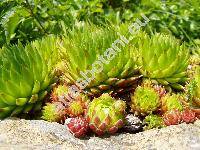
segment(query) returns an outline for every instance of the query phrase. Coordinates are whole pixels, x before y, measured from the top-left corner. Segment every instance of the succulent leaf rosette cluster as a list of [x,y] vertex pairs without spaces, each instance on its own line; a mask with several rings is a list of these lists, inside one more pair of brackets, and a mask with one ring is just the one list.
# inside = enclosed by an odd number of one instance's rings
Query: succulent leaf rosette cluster
[[174,125],[179,125],[177,124],[181,123],[182,119],[181,116],[181,112],[178,110],[172,109],[174,110],[170,110],[165,113],[163,117],[164,124],[167,126]]
[[54,37],[48,37],[41,40],[36,41],[26,45],[25,47],[20,44],[15,46],[11,46],[3,47],[0,51],[0,118],[4,118],[8,116],[12,116],[21,113],[26,113],[32,110],[36,110],[41,108],[42,101],[45,96],[47,92],[48,87],[53,83],[54,76],[52,72],[53,72],[54,67],[58,60],[58,53],[56,44],[58,40]]
[[181,100],[182,96],[181,98],[181,95],[175,94],[166,94],[165,96],[161,98],[162,107],[161,108],[162,112],[166,112],[172,110],[176,110],[181,111],[183,110],[183,106],[180,100]]
[[175,125],[179,124],[183,122],[188,123],[186,124],[191,123],[193,123],[196,119],[196,113],[192,110],[189,108],[185,108],[182,112],[176,109],[173,109],[166,112],[163,116],[163,121],[166,126]]
[[82,93],[77,96],[76,98],[72,98],[70,95],[69,90],[69,86],[68,86],[64,84],[62,86],[61,84],[53,88],[51,95],[51,102],[47,103],[47,105],[43,107],[42,116],[43,119],[51,122],[59,122],[64,123],[64,120],[68,117],[76,117],[83,116],[85,113],[88,106],[90,102],[88,96]]
[[169,85],[177,89],[183,89],[182,83],[186,83],[184,82],[187,81],[186,71],[189,64],[189,52],[185,45],[186,44],[180,44],[180,42],[172,36],[156,33],[158,34],[156,34],[152,36],[144,35],[138,43],[139,51],[139,62],[141,65],[141,73],[146,77],[157,80],[160,83],[164,85]]
[[[165,126],[176,125],[183,122],[188,123],[193,123],[196,119],[197,114],[193,108],[200,108],[200,67],[196,63],[191,75],[187,75],[187,69],[189,61],[189,53],[184,43],[182,44],[170,35],[156,34],[150,36],[140,30],[137,34],[133,36],[134,41],[128,40],[126,30],[129,26],[124,24],[120,26],[117,31],[115,27],[105,26],[103,27],[87,23],[82,26],[75,27],[68,32],[63,38],[49,37],[30,43],[25,46],[21,44],[14,46],[7,46],[0,49],[0,119],[22,113],[29,113],[42,108],[43,103],[42,119],[51,122],[65,123],[70,131],[74,136],[79,138],[85,136],[89,130],[98,135],[111,134],[115,133],[124,126],[125,130],[134,132],[137,125],[141,124],[137,129],[143,128],[142,120],[145,126],[144,129],[160,128]],[[75,97],[71,90],[71,86],[75,86],[80,90]],[[188,80],[188,76],[190,79],[185,91],[180,91]],[[54,86],[55,78],[58,79]],[[187,101],[189,98],[191,105]],[[139,121],[135,122],[136,117]],[[131,106],[131,112],[128,111]],[[69,118],[69,122],[65,121]]]
[[196,83],[196,87],[194,93],[194,100],[200,108],[200,65],[196,70],[194,79]]
[[160,128],[164,127],[164,125],[162,117],[161,117],[157,115],[149,114],[149,115],[145,117],[144,121],[145,125],[146,123],[145,130],[147,130],[155,128]]
[[163,114],[170,110],[177,110],[182,111],[183,109],[183,101],[182,103],[183,96],[180,94],[167,93],[162,86],[156,85],[154,85],[151,81],[147,80],[145,80],[140,87],[139,85],[131,96],[131,107],[133,112],[137,115],[147,116],[149,114],[160,111],[162,115]]
[[66,65],[65,77],[69,80],[70,83],[76,85],[80,88],[86,90],[89,95],[100,95],[104,92],[115,90],[119,91],[127,88],[122,88],[133,84],[141,77],[136,74],[137,70],[136,60],[137,60],[135,47],[131,42],[129,43],[125,37],[119,36],[119,31],[121,35],[125,35],[124,30],[127,29],[123,26],[116,31],[116,29],[112,27],[103,27],[92,25],[87,24],[82,27],[72,30],[67,37],[63,37],[62,45],[60,45],[60,50]]
[[188,97],[190,101],[192,106],[196,107],[200,107],[200,66],[196,66],[198,67],[195,67],[194,73],[192,78],[188,84],[187,84],[186,88],[186,92]]
[[132,105],[131,105],[134,112],[139,113],[141,115],[146,115],[151,113],[156,110],[160,105],[160,99],[158,94],[152,87],[148,86],[138,86],[135,91],[131,98],[132,102]]
[[50,122],[58,122],[63,123],[65,121],[66,117],[65,118],[66,114],[66,110],[62,104],[58,102],[53,102],[55,103],[47,103],[46,106],[43,107],[42,114],[42,119],[43,119]]
[[98,135],[102,135],[106,133],[108,133],[112,134],[116,132],[117,132],[117,130],[123,126],[125,117],[125,111],[126,105],[124,101],[120,100],[116,100],[107,94],[103,94],[101,97],[97,98],[94,99],[90,104],[87,111],[87,116],[86,116],[89,123],[89,125],[93,132],[94,132]]
[[84,117],[80,116],[81,117],[69,118],[69,120],[66,124],[69,130],[76,138],[80,138],[85,136],[87,133],[89,129],[89,126],[87,121]]

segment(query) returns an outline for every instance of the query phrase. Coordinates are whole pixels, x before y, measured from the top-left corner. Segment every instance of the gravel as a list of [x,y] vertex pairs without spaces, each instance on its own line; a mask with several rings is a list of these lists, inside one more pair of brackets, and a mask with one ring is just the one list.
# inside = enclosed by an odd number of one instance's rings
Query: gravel
[[193,124],[182,124],[174,126],[167,127],[162,129],[154,129],[134,134],[124,133],[117,134],[109,137],[103,137],[99,138],[94,136],[83,139],[77,139],[72,136],[67,129],[65,125],[61,125],[57,123],[50,123],[45,121],[39,120],[27,120],[12,118],[0,121],[0,150],[33,150],[44,150],[48,149],[57,150],[117,150],[157,150],[155,149],[164,150],[200,150],[200,120],[198,120]]

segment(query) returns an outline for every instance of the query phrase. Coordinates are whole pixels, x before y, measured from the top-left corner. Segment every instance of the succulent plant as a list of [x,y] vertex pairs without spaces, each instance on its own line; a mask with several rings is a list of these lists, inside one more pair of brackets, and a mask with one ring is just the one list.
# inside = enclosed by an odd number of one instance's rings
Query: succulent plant
[[195,114],[196,118],[200,119],[200,109],[196,108],[190,108],[194,113],[195,111]]
[[166,95],[167,92],[164,86],[160,85],[157,81],[148,79],[143,79],[142,84],[140,84],[144,87],[152,87],[158,94],[160,98]]
[[77,98],[76,96],[76,99],[71,101],[68,105],[67,110],[68,115],[71,117],[76,117],[81,115],[85,115],[86,113],[87,108],[90,102],[90,100],[87,96],[87,95],[81,93]]
[[[60,46],[60,50],[66,63],[65,77],[69,80],[71,84],[76,85],[80,88],[86,90],[89,95],[100,95],[104,92],[115,91],[122,91],[128,88],[123,88],[135,84],[141,76],[136,75],[137,69],[136,62],[135,47],[131,46],[131,42],[128,43],[123,37],[118,35],[118,31],[112,27],[101,27],[87,24],[82,27],[72,30],[67,37],[63,37],[63,42]],[[125,35],[122,30],[122,26],[119,30],[121,35]]]
[[54,71],[53,71],[55,75],[59,78],[59,83],[65,84],[68,82],[63,82],[62,78],[63,78],[64,71],[66,67],[65,64],[65,62],[61,60],[62,61],[58,62],[54,68]]
[[52,102],[53,101],[69,101],[69,97],[70,95],[69,90],[69,86],[68,86],[64,84],[62,84],[64,85],[61,84],[57,85],[57,86],[53,88],[51,95]]
[[160,105],[160,96],[156,90],[152,87],[148,85],[144,85],[142,86],[138,86],[135,91],[133,95],[132,93],[131,100],[131,107],[133,111],[137,114],[142,115],[144,116],[149,114],[156,110]]
[[167,93],[164,87],[160,85],[154,85],[153,87],[158,94],[159,94],[160,98],[164,97],[166,94]]
[[144,76],[148,78],[157,80],[159,82],[164,85],[169,85],[174,88],[179,89],[183,89],[182,82],[183,84],[187,80],[186,73],[189,61],[189,52],[184,44],[180,45],[180,43],[173,37],[169,35],[159,34],[158,33],[150,37],[148,35],[144,35],[138,43],[140,57],[139,55],[139,62],[141,66],[141,72]]
[[1,48],[0,51],[0,118],[4,118],[8,116],[13,116],[23,112],[23,113],[27,113],[31,110],[36,110],[41,108],[42,99],[44,98],[47,93],[48,88],[53,82],[54,76],[52,73],[53,68],[58,61],[58,52],[56,46],[57,40],[53,37],[48,37],[41,40],[33,42],[29,44],[24,47],[20,44]]
[[64,84],[60,84],[53,88],[51,95],[52,102],[61,102],[64,106],[66,110],[68,116],[72,117],[76,117],[84,114],[86,110],[88,105],[89,105],[90,101],[89,97],[85,94],[81,93],[76,97],[72,97],[71,93],[69,91],[69,86]]
[[86,119],[82,117],[78,117],[74,118],[68,118],[70,119],[69,122],[66,123],[69,130],[76,138],[80,138],[85,136],[89,129],[89,127],[88,123]]
[[47,103],[46,106],[43,107],[42,114],[42,119],[43,119],[50,122],[57,122],[64,123],[64,122],[66,118],[66,110],[62,103],[60,102],[54,102],[52,103]]
[[190,64],[192,68],[190,69],[196,69],[194,68],[200,65],[200,47],[196,46],[198,47],[194,47],[196,48],[192,50],[192,54],[190,58]]
[[184,110],[181,115],[182,115],[182,120],[187,123],[193,123],[196,119],[195,112],[188,108]]
[[181,123],[182,119],[181,112],[178,110],[170,110],[166,112],[163,116],[163,120],[165,125],[168,126],[172,125],[176,125],[180,123]]
[[183,110],[183,105],[180,100],[181,100],[182,96],[181,98],[181,95],[177,94],[166,94],[165,96],[161,98],[161,103],[162,101],[161,108],[162,112],[164,113],[171,110],[175,109],[181,111]]
[[146,116],[144,120],[144,124],[146,124],[145,128],[144,126],[145,130],[147,130],[155,128],[160,128],[164,126],[163,120],[162,117],[161,117],[157,115],[149,114],[150,115]]
[[196,107],[200,108],[200,66],[199,66],[197,67],[196,67],[192,78],[186,87],[186,92],[191,103],[191,105],[195,106]]
[[80,101],[72,101],[69,105],[68,109],[67,107],[68,113],[68,114],[70,117],[74,117],[82,115],[84,112],[83,106],[82,105]]
[[106,133],[110,133],[111,134],[115,133],[120,128],[124,125],[125,113],[126,103],[121,100],[116,100],[107,94],[104,94],[98,98],[95,98],[90,104],[87,111],[87,119],[89,123],[89,125],[93,132],[94,132],[98,135],[102,135]]

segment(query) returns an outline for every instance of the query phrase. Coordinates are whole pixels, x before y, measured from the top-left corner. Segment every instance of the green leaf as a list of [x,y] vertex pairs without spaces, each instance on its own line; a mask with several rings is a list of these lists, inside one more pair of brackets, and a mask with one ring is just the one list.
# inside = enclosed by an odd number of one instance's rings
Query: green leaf
[[17,15],[16,10],[12,10],[12,11],[7,12],[5,16],[3,18],[0,23],[1,23],[4,28],[5,32],[6,38],[7,43],[9,44],[11,39],[15,37],[16,34],[15,31],[17,27],[20,22],[20,18],[18,14]]

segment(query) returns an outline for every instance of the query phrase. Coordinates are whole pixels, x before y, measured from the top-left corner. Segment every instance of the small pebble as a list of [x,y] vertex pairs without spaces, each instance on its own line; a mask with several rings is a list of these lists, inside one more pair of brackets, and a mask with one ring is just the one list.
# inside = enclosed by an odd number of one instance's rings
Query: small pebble
[[126,125],[122,128],[122,132],[123,131],[130,133],[138,133],[136,132],[142,131],[143,126],[142,125],[142,121],[137,117],[132,114],[128,114],[126,117]]

